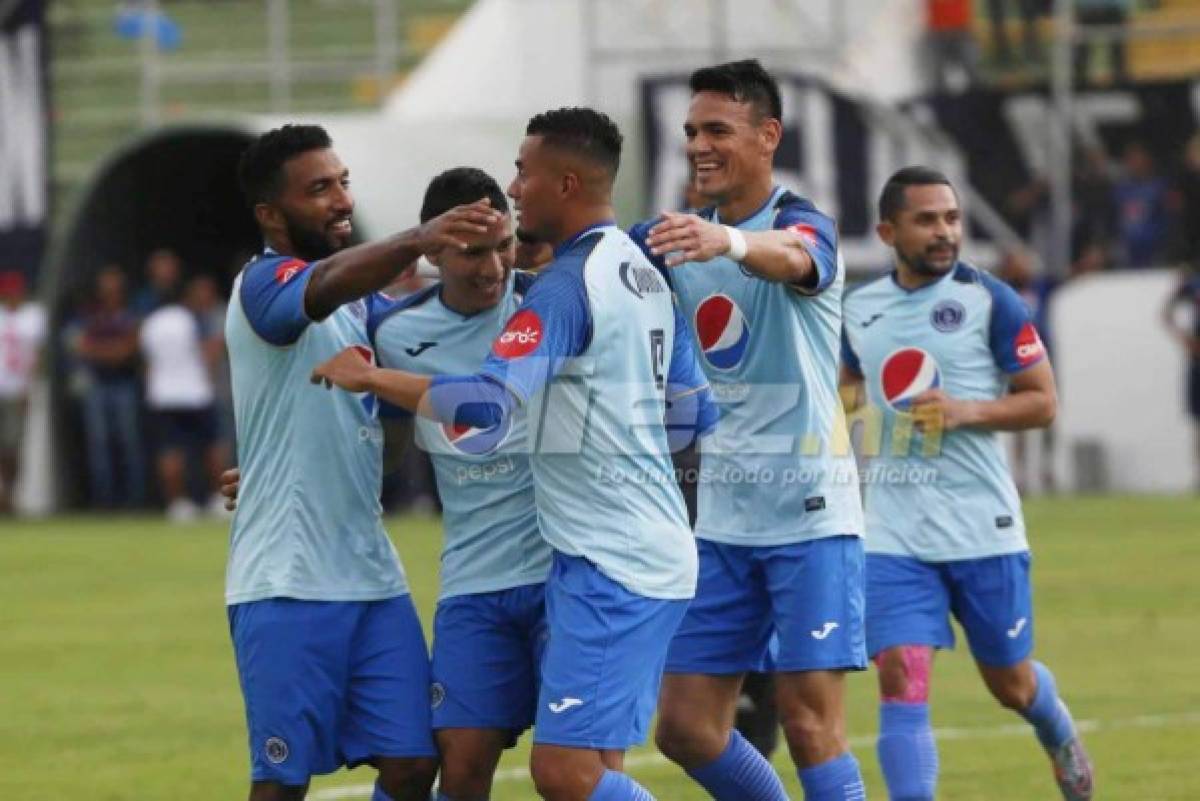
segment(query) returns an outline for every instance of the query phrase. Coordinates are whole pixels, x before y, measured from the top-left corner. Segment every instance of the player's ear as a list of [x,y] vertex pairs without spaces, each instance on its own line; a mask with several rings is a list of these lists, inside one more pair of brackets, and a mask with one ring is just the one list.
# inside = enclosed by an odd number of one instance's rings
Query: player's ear
[[782,125],[779,120],[772,118],[765,118],[759,127],[759,131],[760,141],[763,147],[769,154],[773,154],[780,144],[782,137]]
[[564,199],[578,192],[582,185],[582,181],[580,177],[577,173],[568,171],[561,174],[560,182],[560,195]]
[[895,226],[891,221],[885,219],[878,223],[876,227],[876,233],[881,241],[890,248],[894,246],[895,240]]
[[282,218],[278,209],[272,205],[267,203],[258,203],[253,206],[253,211],[256,221],[261,228],[276,228],[280,225]]

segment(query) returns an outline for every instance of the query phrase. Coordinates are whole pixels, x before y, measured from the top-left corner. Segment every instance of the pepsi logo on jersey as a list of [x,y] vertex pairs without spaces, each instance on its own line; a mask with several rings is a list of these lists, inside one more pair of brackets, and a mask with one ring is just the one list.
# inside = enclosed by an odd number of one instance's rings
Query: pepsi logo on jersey
[[887,404],[897,411],[907,412],[911,410],[912,400],[923,392],[941,387],[941,376],[939,367],[933,357],[921,348],[907,347],[896,350],[884,359],[881,372],[881,387],[883,396]]
[[458,452],[473,456],[484,456],[497,450],[507,438],[512,428],[511,416],[506,415],[499,424],[490,428],[480,428],[467,425],[444,424],[440,427],[448,445]]
[[543,331],[542,321],[532,309],[526,309],[518,312],[512,317],[493,345],[492,351],[498,358],[511,359],[523,357],[535,351],[541,343]]
[[717,293],[709,296],[698,304],[695,314],[695,324],[700,347],[707,362],[717,370],[731,370],[737,367],[745,356],[750,335],[750,327],[741,310],[729,296]]

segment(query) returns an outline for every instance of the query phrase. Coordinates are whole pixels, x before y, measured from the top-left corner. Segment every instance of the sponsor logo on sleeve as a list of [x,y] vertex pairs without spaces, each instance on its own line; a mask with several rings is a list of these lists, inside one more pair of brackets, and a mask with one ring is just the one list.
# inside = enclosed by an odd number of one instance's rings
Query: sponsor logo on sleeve
[[526,356],[534,352],[540,346],[543,336],[543,325],[537,313],[531,309],[526,309],[516,313],[509,321],[504,330],[493,344],[492,351],[497,357],[504,359],[514,359]]
[[818,234],[815,226],[805,223],[794,223],[784,229],[799,236],[807,246],[816,246],[818,243]]
[[289,282],[304,270],[309,265],[302,260],[292,258],[281,263],[276,267],[275,274],[275,279],[278,284],[285,284]]
[[1026,322],[1018,334],[1015,341],[1015,350],[1018,363],[1021,367],[1027,367],[1039,360],[1045,353],[1044,347],[1032,322]]

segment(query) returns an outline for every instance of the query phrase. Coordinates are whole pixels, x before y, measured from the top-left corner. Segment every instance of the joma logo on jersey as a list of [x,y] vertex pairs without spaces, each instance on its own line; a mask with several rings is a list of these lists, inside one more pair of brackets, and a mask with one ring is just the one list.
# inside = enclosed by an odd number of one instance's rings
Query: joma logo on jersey
[[528,355],[537,349],[542,339],[543,327],[540,318],[532,309],[526,309],[516,313],[510,320],[504,330],[493,345],[492,351],[496,356],[507,359],[519,358]]

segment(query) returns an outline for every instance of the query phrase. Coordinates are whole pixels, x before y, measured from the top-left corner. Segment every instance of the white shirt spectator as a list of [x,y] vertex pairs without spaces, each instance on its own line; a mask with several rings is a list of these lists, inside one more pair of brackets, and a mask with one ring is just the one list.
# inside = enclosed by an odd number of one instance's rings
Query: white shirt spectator
[[44,310],[38,303],[23,303],[15,311],[0,304],[0,399],[14,399],[26,396],[29,391],[39,351],[46,334],[46,322]]
[[212,405],[215,399],[212,378],[205,363],[199,326],[195,316],[182,305],[172,304],[160,308],[145,319],[140,332],[141,348],[146,360],[146,397],[148,406],[154,410],[200,409]]

